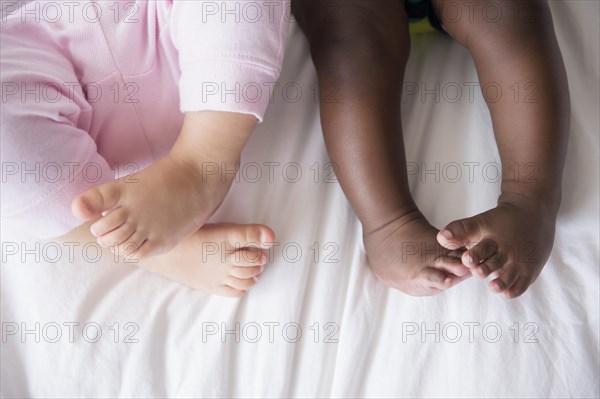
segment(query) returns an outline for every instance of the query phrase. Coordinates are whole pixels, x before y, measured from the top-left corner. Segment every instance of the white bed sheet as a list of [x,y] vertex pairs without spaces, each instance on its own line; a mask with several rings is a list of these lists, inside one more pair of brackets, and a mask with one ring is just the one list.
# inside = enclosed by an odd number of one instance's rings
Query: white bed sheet
[[[539,280],[520,299],[507,301],[489,293],[476,278],[433,298],[413,298],[379,284],[367,267],[361,239],[361,229],[338,184],[325,179],[329,170],[312,86],[317,78],[302,34],[293,26],[280,87],[287,85],[287,97],[276,89],[274,105],[243,153],[243,178],[235,186],[212,221],[259,222],[273,226],[281,243],[274,252],[273,261],[250,294],[240,300],[206,296],[127,264],[92,263],[78,256],[72,263],[64,258],[55,263],[29,258],[23,263],[11,256],[3,260],[1,275],[2,345],[2,397],[414,397],[599,397],[599,221],[598,202],[599,118],[599,5],[597,1],[550,1],[569,77],[573,107],[572,128],[564,184],[564,196],[553,253]],[[466,91],[454,104],[455,87],[477,81],[474,66],[466,50],[441,35],[415,36],[405,81],[430,88],[439,81],[441,101],[420,100],[420,94],[407,96],[403,111],[408,161],[420,171],[411,175],[411,188],[422,210],[435,226],[493,207],[498,191],[492,162],[499,162],[487,110],[478,89],[472,103]],[[35,245],[35,240],[8,226],[3,226],[2,242]],[[40,322],[39,344],[34,333],[23,335],[22,327],[33,329]],[[469,182],[467,162],[475,162],[473,179]],[[431,169],[439,162],[439,174],[425,174],[424,166]],[[456,169],[453,162],[459,165],[463,176],[454,183]],[[237,322],[241,331],[221,336],[225,329],[234,330]],[[72,343],[68,335],[70,322],[75,323]],[[97,326],[103,332],[97,343],[93,341]],[[296,87],[302,88],[302,97],[295,103]],[[51,344],[59,325],[62,337]],[[263,175],[255,182],[256,163]],[[7,334],[16,325],[21,330],[16,335]],[[137,342],[124,342],[129,332]]]

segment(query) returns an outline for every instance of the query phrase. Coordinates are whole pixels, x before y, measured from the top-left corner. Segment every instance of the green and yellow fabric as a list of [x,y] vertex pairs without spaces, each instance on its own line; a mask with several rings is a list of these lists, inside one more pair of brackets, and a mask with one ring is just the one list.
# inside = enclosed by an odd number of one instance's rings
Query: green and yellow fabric
[[440,23],[433,11],[430,0],[405,0],[405,5],[409,20],[409,29],[411,33],[431,33],[439,31],[444,32]]

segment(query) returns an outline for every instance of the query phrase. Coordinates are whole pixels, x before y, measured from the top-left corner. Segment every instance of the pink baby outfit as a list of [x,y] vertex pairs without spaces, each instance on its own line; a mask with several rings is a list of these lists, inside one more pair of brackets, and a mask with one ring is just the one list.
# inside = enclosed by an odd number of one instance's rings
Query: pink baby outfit
[[85,190],[146,167],[168,152],[178,135],[185,111],[216,110],[254,114],[261,121],[269,101],[269,88],[278,79],[282,63],[285,39],[290,18],[289,0],[267,1],[158,1],[54,1],[2,1],[1,52],[2,111],[1,116],[2,194],[1,212],[4,221],[12,222],[42,238],[62,235],[81,223],[71,215],[70,204],[74,198]]

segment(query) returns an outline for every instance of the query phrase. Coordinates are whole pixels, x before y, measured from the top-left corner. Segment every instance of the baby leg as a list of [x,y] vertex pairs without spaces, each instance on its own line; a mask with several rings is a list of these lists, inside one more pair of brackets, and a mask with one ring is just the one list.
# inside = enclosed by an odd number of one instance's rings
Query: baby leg
[[72,205],[73,214],[84,222],[102,216],[91,228],[91,232],[97,237],[100,244],[113,250],[124,256],[130,255],[138,259],[168,251],[203,225],[219,206],[230,188],[239,163],[241,151],[256,123],[255,116],[223,112],[204,111],[186,114],[181,133],[169,154],[141,172],[87,191],[75,199]]
[[[568,88],[564,66],[555,35],[549,8],[544,1],[530,1],[494,0],[478,2],[478,8],[467,2],[436,0],[433,6],[449,34],[469,49],[474,59],[482,88],[492,84],[500,89],[502,94],[492,90],[484,95],[492,116],[493,127],[503,169],[501,192],[497,207],[479,215],[450,223],[438,236],[439,242],[447,248],[466,247],[470,249],[462,255],[463,263],[483,279],[491,275],[490,289],[509,298],[521,295],[537,277],[548,259],[553,243],[556,219],[561,197],[561,182],[568,137],[570,113]],[[496,10],[494,18],[481,11],[491,5]],[[456,18],[456,6],[461,7],[463,18]],[[451,3],[455,13],[446,12],[445,7]]]
[[414,295],[432,295],[455,284],[469,271],[436,242],[436,229],[429,224],[415,204],[408,189],[400,114],[402,83],[410,45],[407,16],[402,2],[395,0],[372,1],[368,0],[312,1],[292,1],[294,13],[308,39],[319,79],[321,120],[328,152],[336,168],[336,175],[349,201],[363,225],[364,239],[369,263],[374,272],[388,285]]

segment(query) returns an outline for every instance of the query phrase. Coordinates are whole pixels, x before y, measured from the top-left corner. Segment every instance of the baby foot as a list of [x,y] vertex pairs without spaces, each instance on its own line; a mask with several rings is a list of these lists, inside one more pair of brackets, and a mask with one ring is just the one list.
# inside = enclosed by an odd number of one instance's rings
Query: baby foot
[[219,174],[204,176],[202,170],[181,158],[170,153],[156,163],[136,174],[89,190],[75,199],[72,205],[72,213],[82,221],[90,220],[102,215],[100,219],[91,226],[91,231],[101,246],[110,248],[122,256],[138,259],[168,251],[203,225],[220,204],[230,187],[232,178],[225,182]]
[[140,262],[140,266],[147,270],[157,273],[192,288],[211,294],[234,297],[239,297],[245,295],[249,289],[257,283],[259,275],[263,272],[268,259],[265,249],[269,248],[274,241],[275,237],[271,229],[263,225],[208,224],[199,229],[169,252]]
[[461,264],[460,258],[456,251],[450,251],[440,246],[436,240],[437,229],[430,225],[425,218],[415,206],[401,216],[395,218],[381,227],[365,234],[364,240],[369,264],[375,274],[387,285],[414,296],[435,295],[457,284],[470,276],[469,270]]
[[543,207],[524,203],[522,201],[499,202],[497,207],[475,216],[450,223],[437,236],[438,242],[446,248],[451,249],[465,246],[468,250],[462,254],[462,263],[481,279],[491,276],[489,287],[492,291],[501,294],[507,298],[513,298],[523,294],[536,279],[547,261],[553,244],[556,216],[543,211]]

